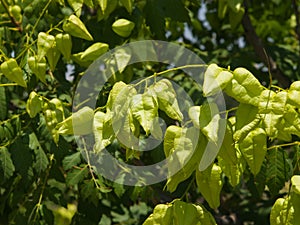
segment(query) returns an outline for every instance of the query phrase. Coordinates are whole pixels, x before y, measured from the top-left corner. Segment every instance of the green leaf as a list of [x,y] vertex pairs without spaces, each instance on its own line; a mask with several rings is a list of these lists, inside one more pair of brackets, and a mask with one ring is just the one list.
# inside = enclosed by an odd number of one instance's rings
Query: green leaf
[[38,47],[38,61],[42,61],[41,60],[48,52],[51,48],[55,47],[55,37],[49,34],[42,32],[41,31],[38,35],[37,45]]
[[46,205],[49,210],[51,210],[54,216],[54,224],[57,225],[70,225],[72,221],[73,216],[74,216],[77,210],[77,206],[74,204],[69,204],[68,203],[67,208],[57,205],[51,202],[46,202]]
[[290,178],[291,174],[291,166],[287,155],[285,151],[284,150],[275,148],[268,151],[267,158],[266,182],[272,196],[274,196],[284,187],[285,181],[286,181]]
[[263,120],[263,124],[265,128],[266,132],[268,136],[273,138],[277,137],[278,130],[276,128],[281,121],[283,115],[286,110],[286,106],[287,98],[288,95],[286,91],[282,91],[278,93],[272,92],[274,91],[265,90],[261,93],[259,105],[258,106],[259,112]]
[[33,150],[34,151],[36,156],[33,164],[33,168],[38,172],[36,173],[42,173],[40,172],[45,171],[49,163],[48,159],[35,133],[31,133],[29,136],[29,148]]
[[1,107],[0,114],[0,120],[2,120],[6,119],[8,111],[8,106],[7,101],[6,92],[4,87],[0,87],[0,109]]
[[125,38],[129,36],[130,36],[131,33],[135,26],[136,25],[132,22],[126,19],[122,19],[124,18],[116,20],[112,25],[112,28],[114,32],[120,36]]
[[120,93],[122,92],[123,88],[128,88],[128,87],[124,82],[120,81],[118,82],[116,82],[113,87],[109,94],[109,95],[106,106],[107,110],[110,110],[110,112],[113,108],[113,104],[114,104],[117,97],[119,98],[124,96],[122,95],[119,96]]
[[43,102],[41,97],[37,95],[37,93],[33,91],[30,94],[26,104],[26,110],[30,117],[33,118],[39,113],[41,112],[42,108],[42,104]]
[[255,175],[259,173],[261,167],[267,151],[267,139],[265,131],[261,128],[256,128],[248,133],[248,134],[239,144],[239,148],[246,161],[250,168],[251,172]]
[[232,130],[228,124],[227,127],[223,142],[221,146],[220,150],[218,154],[218,163],[224,173],[228,178],[230,183],[233,187],[237,186],[239,184],[244,167],[243,166],[242,156],[238,149],[235,148],[235,144],[233,140],[232,131]]
[[86,165],[84,168],[76,169],[74,169],[67,173],[66,182],[69,185],[76,185],[80,182],[84,180],[83,179],[88,175],[88,170]]
[[196,180],[199,191],[208,203],[211,208],[216,209],[219,207],[220,203],[220,194],[223,184],[223,182],[221,176],[222,172],[221,168],[218,165],[214,164],[211,166],[203,171],[196,170]]
[[215,103],[204,103],[204,104],[200,106],[200,113],[199,122],[201,130],[206,137],[211,141],[215,143],[217,143],[219,139],[218,134],[219,134],[220,122],[220,117],[218,107]]
[[132,97],[132,100],[130,106],[131,111],[134,118],[138,121],[145,131],[147,136],[149,134],[153,125],[153,121],[157,116],[158,118],[158,105],[157,100],[154,96],[147,92],[143,93],[145,94],[138,94]]
[[72,47],[72,40],[70,35],[68,34],[67,34],[60,33],[55,36],[57,50],[58,49],[64,57],[68,60],[70,60]]
[[244,8],[240,8],[237,12],[230,10],[229,15],[229,21],[231,26],[231,30],[232,29],[234,30],[239,27],[240,24],[241,26],[241,22],[245,12]]
[[160,224],[169,225],[173,224],[180,225],[195,225],[195,224],[199,225],[203,224],[204,225],[217,225],[212,215],[201,205],[197,205],[183,202],[177,199],[171,203],[165,204],[160,204],[156,205],[154,209],[152,214],[147,218],[143,225],[156,225]]
[[5,180],[10,178],[13,174],[15,170],[15,167],[12,161],[11,156],[7,148],[1,146],[0,149],[0,159],[1,169],[3,172],[3,176]]
[[291,203],[289,198],[283,199],[285,198],[278,198],[274,204],[271,210],[270,219],[270,225],[281,225],[283,224],[288,225],[292,225],[296,224],[294,220],[294,208]]
[[178,104],[176,93],[171,82],[170,81],[166,79],[162,79],[153,85],[152,89],[151,87],[151,93],[153,89],[153,91],[157,98],[158,106],[159,109],[163,111],[171,118],[175,120],[182,121],[183,117],[183,116],[179,107]]
[[84,107],[78,111],[74,113],[63,121],[58,124],[57,125],[57,129],[59,134],[63,134],[65,135],[69,134],[82,135],[88,134],[93,132],[93,125],[94,113],[93,109],[92,109],[88,107]]
[[215,64],[210,64],[206,70],[204,76],[203,90],[204,96],[209,96],[214,95],[221,91],[226,87],[228,83],[230,83],[233,77],[233,74],[229,72],[224,70],[223,68],[219,67]]
[[188,114],[193,123],[194,127],[201,129],[200,128],[200,120],[199,122],[200,114],[200,106],[193,106],[189,108]]
[[204,135],[200,134],[198,129],[193,127],[189,128],[183,128],[175,126],[169,126],[166,131],[164,139],[164,151],[167,158],[168,156],[168,172],[170,177],[167,182],[167,189],[171,192],[175,191],[179,183],[189,178],[192,174],[198,167],[199,163],[204,151],[207,142]]
[[81,60],[88,61],[93,61],[97,59],[100,56],[106,52],[109,48],[108,44],[99,42],[97,42],[86,49],[81,56]]
[[64,158],[62,162],[63,166],[64,169],[67,170],[73,168],[73,166],[74,166],[78,165],[81,161],[81,152],[76,152],[76,153],[69,155]]
[[116,62],[118,70],[118,72],[122,73],[123,72],[130,61],[132,54],[129,48],[128,49],[120,48],[122,49],[117,49],[114,53],[115,58],[114,59]]
[[75,37],[81,38],[92,42],[93,38],[83,23],[79,18],[74,15],[71,15],[65,22],[63,25],[63,27],[64,31]]
[[18,64],[15,59],[11,58],[1,64],[0,68],[3,74],[10,80],[17,83],[19,85],[26,88],[27,86],[27,85],[23,77],[23,73],[21,68],[18,65]]
[[96,151],[100,151],[106,147],[106,146],[110,145],[115,137],[114,132],[112,125],[112,115],[110,112],[104,113],[100,111],[97,111],[94,116],[93,127],[93,131],[95,139],[95,144],[94,148]]
[[238,68],[233,71],[233,78],[230,83],[226,86],[225,91],[228,95],[234,98],[241,103],[250,104],[256,106],[257,106],[259,102],[259,98],[264,88],[251,72],[243,68]]
[[235,141],[239,141],[244,139],[250,131],[256,128],[259,124],[261,120],[257,114],[258,114],[258,108],[254,106],[247,104],[245,104],[241,103],[238,108],[236,114],[236,118],[235,131],[233,137]]
[[290,86],[290,87],[288,91],[288,103],[290,103],[290,104],[295,106],[296,107],[300,108],[300,81],[297,81],[293,82]]

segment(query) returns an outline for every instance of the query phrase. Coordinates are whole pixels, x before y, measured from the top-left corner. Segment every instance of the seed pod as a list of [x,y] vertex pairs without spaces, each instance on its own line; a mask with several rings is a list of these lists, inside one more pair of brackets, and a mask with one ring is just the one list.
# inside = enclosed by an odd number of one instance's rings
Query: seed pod
[[44,83],[46,83],[45,74],[46,76],[46,71],[47,67],[46,60],[47,59],[43,58],[39,61],[38,61],[37,57],[32,56],[28,58],[28,63],[29,67],[32,71],[37,77],[39,79]]
[[71,35],[75,37],[81,38],[92,42],[93,38],[83,23],[77,16],[73,15],[71,15],[65,22],[63,25],[63,30]]
[[21,68],[18,65],[15,59],[12,58],[2,63],[0,67],[3,74],[10,80],[17,83],[19,85],[23,87],[27,87],[27,85],[23,77],[23,73]]
[[41,60],[48,52],[54,45],[55,47],[55,37],[51,35],[47,34],[43,32],[40,32],[38,35],[37,45],[38,47],[38,60]]
[[42,107],[42,100],[40,96],[38,96],[36,92],[32,91],[29,96],[29,100],[28,98],[26,105],[26,110],[30,117],[33,118],[41,111]]
[[57,34],[55,38],[56,42],[56,46],[57,48],[63,55],[67,60],[69,60],[71,56],[72,43],[71,36],[68,34],[64,34],[61,33]]
[[101,43],[99,42],[92,45],[84,51],[82,55],[81,56],[81,60],[88,61],[93,61],[99,57],[99,56],[103,54],[107,51],[109,47],[108,44],[104,43]]
[[132,22],[126,19],[119,19],[113,23],[112,26],[113,31],[117,34],[122,37],[128,37],[131,33],[135,26],[136,25]]

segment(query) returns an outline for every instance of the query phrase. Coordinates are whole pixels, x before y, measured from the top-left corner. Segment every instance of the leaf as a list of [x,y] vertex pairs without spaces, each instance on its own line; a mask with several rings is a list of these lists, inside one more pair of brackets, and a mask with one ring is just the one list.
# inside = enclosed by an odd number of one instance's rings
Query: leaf
[[237,141],[243,140],[251,130],[255,129],[259,124],[261,120],[258,116],[258,108],[254,106],[247,104],[245,104],[241,103],[238,108],[236,114],[236,120],[235,131],[233,135],[234,140]]
[[234,30],[238,28],[239,24],[240,25],[245,12],[244,8],[240,8],[239,10],[235,12],[235,11],[230,10],[229,15],[229,20],[231,28],[232,29]]
[[147,218],[143,225],[156,225],[160,224],[169,225],[173,224],[180,225],[195,225],[195,224],[199,225],[203,224],[208,225],[217,225],[212,215],[201,205],[197,205],[183,202],[177,199],[171,203],[165,204],[160,204],[156,205],[154,209],[152,214]]
[[60,51],[67,60],[70,60],[72,47],[72,40],[70,35],[68,34],[67,34],[60,33],[55,36],[56,44],[57,49]]
[[0,114],[0,120],[5,120],[7,116],[8,110],[8,106],[7,101],[6,92],[4,87],[0,87],[0,109],[1,107]]
[[300,108],[300,81],[297,81],[293,82],[290,86],[290,87],[288,91],[288,103],[296,107]]
[[277,137],[278,130],[276,128],[281,121],[282,118],[285,111],[287,99],[287,92],[283,91],[276,93],[272,91],[266,90],[265,90],[261,93],[259,105],[258,106],[259,112],[263,120],[263,122],[266,132],[268,136],[273,138]]
[[228,84],[224,90],[227,94],[235,99],[241,103],[250,104],[256,106],[257,106],[259,102],[259,98],[264,88],[260,83],[253,75],[251,72],[243,68],[238,68],[233,71],[233,78],[229,84]]
[[112,28],[114,32],[120,36],[125,38],[129,36],[130,36],[131,33],[135,26],[136,25],[132,22],[126,19],[122,19],[124,18],[116,20],[112,25]]
[[284,187],[285,181],[286,181],[290,178],[291,174],[291,168],[289,160],[287,155],[285,151],[281,149],[276,149],[276,148],[268,151],[267,158],[266,179],[266,183],[269,189],[272,196],[274,196]]
[[118,82],[116,82],[113,87],[109,94],[106,106],[107,110],[110,110],[110,112],[113,108],[113,104],[114,104],[116,99],[124,96],[125,95],[120,95],[120,96],[118,95],[122,92],[123,88],[128,88],[128,87],[124,82],[120,81]]
[[72,8],[77,16],[79,17],[81,15],[81,11],[83,4],[84,1],[82,0],[67,0],[69,4]]
[[183,117],[183,114],[182,114],[178,104],[176,93],[171,82],[170,81],[166,79],[162,79],[155,83],[151,89],[150,88],[151,92],[153,91],[157,98],[158,106],[159,109],[163,111],[171,118],[175,120],[182,121]]
[[152,95],[147,92],[143,93],[145,94],[138,94],[132,97],[132,100],[130,106],[131,111],[134,118],[138,121],[145,131],[147,136],[148,135],[149,135],[153,122],[153,121],[157,116],[158,118],[158,104],[156,98]]
[[46,56],[46,55],[51,48],[55,47],[55,37],[49,34],[42,32],[41,31],[38,35],[37,45],[38,47],[38,61],[41,61],[44,56]]
[[19,85],[26,88],[27,86],[27,85],[23,77],[23,73],[21,68],[18,65],[18,64],[15,59],[11,58],[6,61],[5,61],[1,64],[0,68],[3,74],[10,80],[17,83]]
[[97,111],[94,116],[93,127],[93,131],[95,139],[95,141],[94,150],[99,151],[100,151],[106,147],[106,146],[110,145],[115,137],[114,132],[112,125],[112,115],[110,112],[104,113],[100,111]]
[[65,135],[69,134],[82,135],[88,134],[93,132],[93,125],[94,113],[93,109],[92,109],[88,107],[84,107],[78,111],[74,113],[63,121],[58,124],[57,125],[57,129],[59,134],[63,134]]
[[220,150],[218,154],[218,163],[222,170],[224,174],[228,177],[229,181],[230,184],[234,187],[238,185],[240,181],[242,173],[244,168],[243,167],[242,156],[238,149],[235,148],[235,144],[233,140],[232,131],[228,124],[227,127],[223,142],[221,146]]
[[203,171],[196,170],[196,180],[198,188],[202,195],[208,203],[211,208],[216,209],[219,207],[220,203],[220,194],[223,184],[221,176],[222,172],[221,168],[218,165],[214,164],[211,166]]
[[42,108],[42,104],[43,102],[40,96],[38,96],[36,92],[32,91],[30,94],[26,104],[26,110],[30,117],[33,118],[39,113],[41,112]]
[[69,185],[74,186],[72,185],[76,185],[80,182],[84,180],[83,179],[88,175],[88,170],[86,165],[84,168],[76,169],[74,169],[67,173],[66,182]]
[[1,169],[3,172],[3,174],[4,180],[10,179],[9,178],[14,175],[13,174],[15,170],[15,167],[12,161],[11,156],[7,148],[1,146],[0,149],[0,157]]
[[77,210],[77,206],[74,204],[69,204],[68,203],[67,208],[60,206],[48,201],[47,203],[46,201],[46,205],[49,210],[51,210],[54,216],[54,224],[57,225],[70,225],[72,221],[72,219],[75,214]]
[[200,128],[200,120],[199,122],[200,114],[200,106],[193,106],[189,108],[188,114],[193,123],[194,127],[199,128]]
[[128,49],[120,48],[122,49],[117,49],[114,53],[114,59],[116,62],[118,70],[118,72],[122,73],[123,72],[130,61],[132,54],[129,48]]
[[78,165],[81,161],[81,152],[76,152],[76,153],[69,155],[64,158],[62,162],[64,170],[66,170],[70,169],[74,166]]
[[99,42],[98,42],[96,43],[95,43],[86,49],[81,56],[81,60],[86,61],[93,61],[97,59],[100,56],[106,52],[109,48],[108,44]]
[[259,173],[261,167],[267,151],[267,139],[265,131],[261,128],[256,128],[248,133],[248,134],[239,144],[239,148],[246,161],[250,168],[250,171],[255,175]]
[[63,30],[71,35],[75,37],[81,38],[92,42],[93,38],[83,23],[77,16],[73,15],[71,15],[65,22],[63,25]]
[[278,198],[274,204],[271,210],[270,219],[270,225],[281,225],[283,224],[288,225],[292,225],[296,224],[294,220],[294,209],[291,203],[290,202],[289,198],[283,199],[285,198]]
[[179,183],[189,178],[194,171],[198,168],[199,163],[202,156],[207,142],[205,138],[202,134],[199,134],[199,130],[193,127],[189,128],[183,128],[171,125],[167,128],[164,139],[164,151],[167,158],[168,156],[168,170],[169,178],[167,182],[167,189],[171,192],[175,191]]
[[210,64],[206,70],[204,74],[204,78],[203,89],[204,96],[209,96],[214,95],[223,90],[232,79],[233,78],[233,74],[229,72],[224,70],[223,68],[219,67],[215,64]]
[[42,147],[39,142],[35,133],[31,133],[29,136],[29,148],[33,150],[35,154],[35,160],[33,164],[33,168],[38,172],[36,173],[42,173],[40,172],[45,171],[48,166],[49,162],[47,157]]
[[219,138],[218,136],[219,132],[219,129],[223,127],[220,126],[220,117],[218,108],[216,104],[214,103],[204,103],[204,104],[200,106],[200,113],[199,122],[201,130],[206,137],[211,141],[215,143],[217,143]]

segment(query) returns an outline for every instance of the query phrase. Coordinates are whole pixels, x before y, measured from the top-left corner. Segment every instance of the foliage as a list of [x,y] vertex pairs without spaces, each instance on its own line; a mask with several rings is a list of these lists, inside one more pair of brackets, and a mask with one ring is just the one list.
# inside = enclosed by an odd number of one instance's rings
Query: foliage
[[[267,4],[262,1],[223,0],[217,1],[171,0],[1,0],[0,11],[0,224],[186,224],[261,224],[298,224],[300,212],[299,200],[300,118],[299,44],[300,38],[299,1],[293,0],[291,5],[279,0],[272,0]],[[74,92],[85,71],[92,62],[109,50],[126,43],[146,39],[157,39],[178,43],[192,50],[209,63],[201,77],[202,90],[184,72],[182,67],[170,68],[162,63],[145,62],[124,67],[132,55],[127,52],[120,52],[116,61],[119,71],[111,77],[99,94],[96,109],[84,107],[79,110],[72,108]],[[167,181],[143,187],[131,187],[120,184],[129,172],[125,171],[118,175],[116,183],[104,178],[91,163],[86,150],[76,144],[73,134],[74,129],[78,135],[92,134],[95,140],[94,155],[106,148],[120,161],[135,165],[150,165],[169,157],[167,173],[172,174]],[[150,136],[163,142],[150,152],[136,151],[136,138],[143,140]],[[183,88],[195,103],[184,112],[180,96],[174,83]],[[207,98],[217,98],[219,87],[225,94],[227,111],[220,111],[217,105],[209,102]],[[165,133],[156,119],[159,115],[165,122]],[[206,145],[211,154],[217,153],[216,159],[207,156]],[[127,118],[123,124],[113,123],[121,118]],[[203,65],[184,65],[186,67],[203,68]],[[125,136],[130,146],[122,144]]]

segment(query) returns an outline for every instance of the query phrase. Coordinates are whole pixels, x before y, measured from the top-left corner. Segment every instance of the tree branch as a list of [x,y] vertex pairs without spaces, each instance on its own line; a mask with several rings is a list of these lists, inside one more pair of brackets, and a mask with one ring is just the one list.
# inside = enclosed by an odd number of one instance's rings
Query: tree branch
[[1,0],[1,2],[10,19],[12,23],[12,25],[13,23],[21,34],[23,30],[23,29],[20,23],[17,21],[16,20],[13,16],[9,10],[9,8],[6,2],[4,1],[6,0]]
[[282,72],[277,66],[276,62],[273,59],[273,58],[265,54],[263,42],[262,41],[258,36],[252,24],[249,16],[248,13],[247,7],[245,5],[245,13],[242,20],[242,24],[244,29],[247,41],[252,45],[256,54],[265,65],[270,67],[270,71],[273,77],[278,80],[282,87],[286,88],[290,85],[290,81]]

